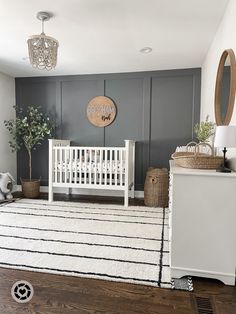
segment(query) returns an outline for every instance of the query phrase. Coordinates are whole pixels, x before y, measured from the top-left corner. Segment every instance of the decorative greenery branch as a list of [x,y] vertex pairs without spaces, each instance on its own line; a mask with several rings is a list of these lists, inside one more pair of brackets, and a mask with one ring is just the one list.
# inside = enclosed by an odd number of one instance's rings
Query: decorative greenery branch
[[207,115],[206,120],[202,122],[196,124],[194,128],[194,131],[199,142],[207,142],[211,136],[215,134],[215,125],[214,123],[209,121],[209,115]]

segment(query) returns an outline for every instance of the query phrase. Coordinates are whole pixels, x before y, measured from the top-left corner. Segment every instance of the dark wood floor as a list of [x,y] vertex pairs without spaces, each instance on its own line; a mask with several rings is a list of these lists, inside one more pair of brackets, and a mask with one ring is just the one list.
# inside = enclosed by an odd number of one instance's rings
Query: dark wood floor
[[[48,314],[52,313],[59,314],[75,313],[82,314],[132,314],[136,313],[141,314],[193,314],[200,313],[209,314],[213,313],[222,314],[236,314],[236,287],[226,286],[217,281],[194,278],[194,292],[178,291],[138,285],[97,280],[66,276],[52,275],[42,273],[14,270],[4,268],[0,268],[0,314],[13,314],[38,313]],[[35,293],[33,298],[28,304],[18,304],[12,299],[10,291],[13,283],[18,280],[28,280],[34,287]],[[78,197],[71,197],[71,201],[85,201],[105,203],[107,202],[121,204],[124,200],[120,198],[89,197],[82,196]],[[209,301],[213,311],[204,311],[198,312],[196,308],[197,300]],[[143,200],[134,200],[133,204],[143,205]],[[65,200],[66,196],[60,195],[55,198]],[[40,197],[45,198],[45,193]]]
[[[55,313],[103,314],[132,314],[136,313],[141,314],[194,314],[198,313],[195,309],[195,296],[199,297],[210,298],[216,313],[221,314],[232,314],[236,313],[236,289],[222,284],[208,281],[199,280],[195,280],[194,284],[195,288],[194,292],[177,291],[137,285],[74,277],[53,275],[23,271],[19,271],[0,268],[0,313],[8,314],[15,313],[19,314],[32,313]],[[33,299],[28,304],[19,304],[14,301],[11,296],[10,292],[12,284],[18,280],[27,280],[33,285],[35,292]],[[213,312],[201,312],[206,314]]]

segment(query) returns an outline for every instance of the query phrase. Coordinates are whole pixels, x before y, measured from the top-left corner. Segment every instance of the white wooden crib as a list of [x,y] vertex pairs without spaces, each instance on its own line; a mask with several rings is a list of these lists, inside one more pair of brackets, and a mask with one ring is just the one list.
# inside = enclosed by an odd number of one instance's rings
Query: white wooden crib
[[125,140],[125,147],[90,147],[70,146],[70,140],[59,140],[49,139],[49,202],[53,201],[53,187],[76,188],[98,189],[115,190],[120,190],[124,191],[124,204],[127,208],[129,195],[134,198],[135,157],[135,141],[131,140]]

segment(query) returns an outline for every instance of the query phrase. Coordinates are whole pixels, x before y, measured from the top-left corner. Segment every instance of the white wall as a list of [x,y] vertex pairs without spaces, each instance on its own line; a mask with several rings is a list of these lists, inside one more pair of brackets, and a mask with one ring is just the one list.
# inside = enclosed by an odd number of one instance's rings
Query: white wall
[[[214,116],[214,99],[215,83],[218,65],[222,52],[226,49],[232,48],[236,54],[236,37],[235,33],[236,29],[236,0],[229,0],[229,2],[222,20],[220,24],[210,47],[203,63],[202,69],[201,108],[201,120],[205,120],[205,117],[209,114],[212,121],[215,121]],[[228,153],[228,157],[231,157],[231,165],[234,170],[236,170],[236,149],[230,149]],[[230,125],[236,125],[236,103],[235,106],[232,119]]]
[[10,172],[16,179],[16,154],[11,152],[8,141],[10,140],[10,136],[8,131],[5,127],[3,121],[7,120],[15,117],[15,110],[12,108],[15,104],[15,82],[14,78],[4,74],[0,72],[0,172]]

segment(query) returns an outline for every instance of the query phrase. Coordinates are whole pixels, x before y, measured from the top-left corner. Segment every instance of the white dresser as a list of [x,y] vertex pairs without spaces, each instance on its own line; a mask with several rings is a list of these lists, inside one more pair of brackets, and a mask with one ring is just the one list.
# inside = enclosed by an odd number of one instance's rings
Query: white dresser
[[170,200],[170,238],[171,276],[178,278],[187,275],[219,279],[226,284],[235,285],[236,257],[236,173],[220,173],[210,170],[199,170],[183,168],[175,166],[171,160],[170,165],[170,190],[169,194]]

